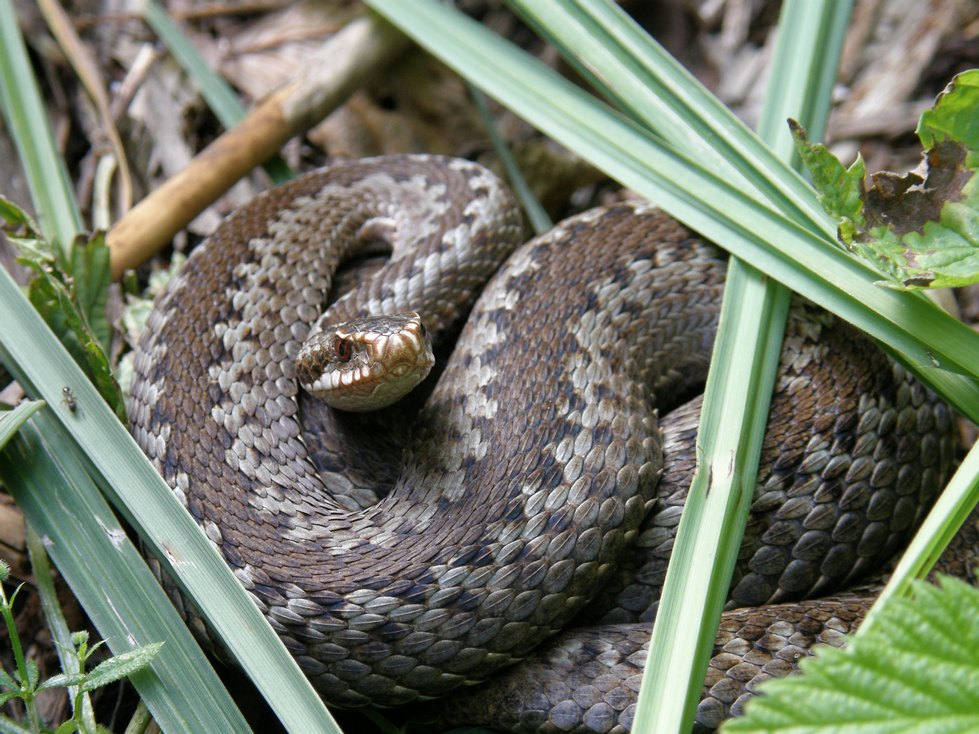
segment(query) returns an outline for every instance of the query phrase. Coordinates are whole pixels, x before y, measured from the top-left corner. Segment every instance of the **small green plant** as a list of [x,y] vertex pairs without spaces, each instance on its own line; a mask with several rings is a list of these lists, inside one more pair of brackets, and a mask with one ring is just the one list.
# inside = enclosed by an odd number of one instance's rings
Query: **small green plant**
[[879,284],[897,288],[958,287],[979,281],[979,181],[976,177],[979,162],[979,68],[959,73],[938,97],[934,106],[922,113],[916,131],[924,149],[927,177],[914,172],[901,175],[883,170],[868,177],[861,156],[847,169],[822,145],[809,143],[800,125],[793,123],[792,128],[798,152],[811,172],[814,185],[827,212],[838,220],[838,237],[845,247],[873,264],[890,279]]
[[940,576],[940,588],[924,582],[914,582],[914,599],[892,598],[885,604],[869,630],[851,640],[845,649],[817,646],[814,656],[800,661],[801,675],[769,680],[759,687],[762,695],[748,702],[744,717],[728,721],[721,730],[727,734],[820,734],[900,732],[962,734],[979,730],[979,590],[953,577]]
[[35,275],[27,287],[28,298],[55,334],[121,419],[125,423],[124,401],[119,386],[113,377],[108,356],[111,345],[112,330],[106,315],[106,305],[111,275],[108,249],[102,232],[88,238],[79,235],[65,251],[44,237],[33,220],[18,206],[0,196],[0,230],[20,251],[18,262],[34,271]]
[[[63,672],[41,681],[36,663],[25,658],[22,645],[14,622],[13,605],[23,585],[19,585],[8,598],[2,584],[9,578],[9,566],[0,559],[0,613],[5,621],[16,668],[12,674],[0,667],[0,706],[15,697],[22,701],[26,712],[27,723],[23,724],[0,714],[0,731],[37,734],[53,731],[57,734],[86,733],[106,730],[83,717],[82,699],[86,693],[136,672],[147,666],[162,646],[162,642],[152,643],[109,658],[86,673],[86,663],[103,642],[90,646],[88,632],[80,631],[71,634],[71,648],[65,652],[77,663],[78,671],[73,673]],[[73,705],[73,717],[52,730],[42,726],[36,705],[36,697],[41,691],[61,687],[69,689]]]

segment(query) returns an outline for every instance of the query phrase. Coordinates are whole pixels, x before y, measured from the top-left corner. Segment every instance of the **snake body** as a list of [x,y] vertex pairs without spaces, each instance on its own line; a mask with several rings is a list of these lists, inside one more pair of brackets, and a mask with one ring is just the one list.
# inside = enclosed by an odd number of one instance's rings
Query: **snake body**
[[[427,699],[482,680],[520,660],[583,613],[605,625],[602,632],[566,633],[563,659],[594,673],[577,693],[553,683],[546,694],[502,688],[502,725],[532,730],[627,730],[641,665],[641,629],[617,626],[651,617],[692,462],[696,404],[682,408],[659,429],[657,417],[693,396],[707,369],[724,275],[724,260],[712,246],[648,204],[624,203],[578,215],[521,247],[521,219],[508,192],[492,174],[469,162],[426,156],[398,156],[336,164],[261,195],[231,216],[190,258],[155,306],[136,354],[130,416],[134,436],[251,595],[327,702],[342,705],[393,705]],[[835,321],[801,305],[791,327],[766,445],[755,516],[733,588],[734,603],[769,604],[836,588],[859,573],[876,570],[909,532],[948,471],[951,422],[946,407]],[[423,391],[403,448],[397,408],[355,418],[309,407],[297,387],[293,362],[307,336],[341,320],[406,311],[418,311],[439,350],[463,326],[437,382]],[[321,314],[338,264],[381,241],[392,250],[388,264]],[[619,647],[615,682],[581,656],[610,661],[596,640]],[[740,692],[727,692],[704,709],[703,721],[724,716]],[[503,261],[464,321],[472,296]],[[308,412],[319,425],[301,426]]]

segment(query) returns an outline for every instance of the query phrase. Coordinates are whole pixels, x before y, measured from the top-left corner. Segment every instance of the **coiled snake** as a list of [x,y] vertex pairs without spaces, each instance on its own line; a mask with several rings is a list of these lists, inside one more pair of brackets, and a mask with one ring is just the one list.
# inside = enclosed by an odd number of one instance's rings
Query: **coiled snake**
[[[657,429],[657,417],[694,395],[708,363],[725,268],[718,251],[648,204],[624,203],[578,215],[522,247],[521,218],[501,182],[478,165],[439,157],[403,156],[340,163],[265,193],[229,217],[191,257],[155,306],[137,353],[131,411],[133,435],[239,578],[325,699],[338,705],[397,704],[434,697],[507,668],[576,619],[603,620],[603,629],[565,634],[549,680],[540,661],[525,680],[505,678],[488,697],[500,708],[495,725],[528,729],[622,731],[630,724],[649,626],[608,624],[651,619],[691,465],[697,401],[678,410]],[[813,640],[838,638],[862,613],[855,596],[814,603],[771,604],[833,589],[880,566],[910,531],[949,470],[951,421],[947,409],[863,340],[815,309],[799,304],[791,318],[752,522],[732,591],[732,605],[769,605],[726,614],[699,721],[707,726],[724,717],[754,679],[784,672]],[[324,409],[297,388],[295,359],[307,335],[351,318],[418,311],[439,352],[461,324],[461,332],[436,384],[423,389],[406,419],[399,405],[363,416]],[[338,263],[380,243],[390,248],[391,258],[377,273],[321,313]],[[504,259],[464,323],[470,299]],[[347,357],[350,345],[325,338]]]

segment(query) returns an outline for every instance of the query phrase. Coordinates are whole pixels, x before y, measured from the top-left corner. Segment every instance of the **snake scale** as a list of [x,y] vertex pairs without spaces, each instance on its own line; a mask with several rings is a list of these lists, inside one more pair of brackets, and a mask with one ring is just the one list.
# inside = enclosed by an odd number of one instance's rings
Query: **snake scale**
[[[438,706],[441,715],[529,731],[624,731],[629,728],[651,620],[692,466],[698,399],[710,355],[726,265],[719,251],[647,203],[621,203],[579,214],[523,246],[522,221],[511,196],[493,174],[470,162],[431,156],[398,156],[337,163],[264,193],[231,215],[190,258],[155,305],[136,353],[131,432],[239,579],[327,702],[344,706],[422,701],[486,679],[526,657],[496,682]],[[815,602],[792,602],[878,570],[907,537],[950,470],[952,420],[946,407],[866,341],[825,313],[800,302],[792,310],[749,529],[735,576],[730,606],[765,605],[726,613],[697,721],[709,727],[738,710],[758,679],[786,673],[813,641],[837,642],[860,617],[865,603],[852,594]],[[327,410],[299,390],[293,361],[307,337],[351,318],[417,311],[445,360],[406,407],[358,415]],[[338,264],[378,246],[391,250],[388,262],[324,311]],[[558,647],[544,641],[570,625],[599,625],[562,633]],[[488,701],[489,714],[474,714],[475,699]]]

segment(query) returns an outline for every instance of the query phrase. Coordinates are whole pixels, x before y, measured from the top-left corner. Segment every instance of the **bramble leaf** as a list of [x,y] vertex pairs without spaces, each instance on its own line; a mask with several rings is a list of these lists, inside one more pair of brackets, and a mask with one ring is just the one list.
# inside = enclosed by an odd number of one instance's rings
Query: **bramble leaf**
[[957,579],[940,576],[941,588],[920,581],[914,585],[914,599],[894,598],[883,607],[873,626],[842,649],[818,646],[813,657],[800,661],[801,675],[767,681],[759,687],[762,695],[748,702],[743,717],[731,720],[722,727],[724,734],[755,732],[804,734],[913,732],[940,732],[947,734],[979,731],[979,590]]
[[13,679],[6,671],[0,668],[0,688],[5,689],[8,691],[18,691],[20,687],[18,682]]
[[853,220],[859,225],[863,225],[862,184],[865,174],[865,165],[860,155],[848,169],[823,145],[809,143],[804,130],[798,122],[790,119],[789,124],[797,150],[801,159],[810,172],[814,186],[819,194],[819,199],[825,210],[837,219],[847,218]]
[[76,686],[84,682],[85,677],[85,673],[60,673],[52,676],[44,680],[38,688],[39,691],[54,688],[61,687]]
[[957,140],[974,151],[979,150],[979,116],[975,113],[979,106],[979,68],[959,73],[937,99],[935,107],[926,111],[921,115],[916,132],[926,151],[942,140]]
[[936,101],[935,106],[921,115],[917,131],[924,147],[928,174],[879,172],[865,178],[863,162],[860,158],[847,170],[823,146],[810,144],[798,124],[790,123],[797,149],[810,171],[824,209],[838,220],[838,234],[842,243],[890,278],[880,284],[898,288],[950,287],[979,282],[979,183],[975,174],[979,168],[979,69],[958,74]]

